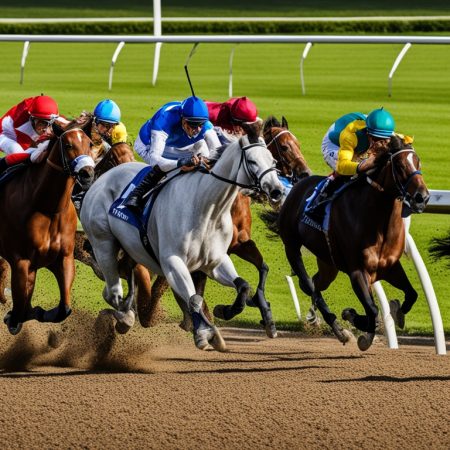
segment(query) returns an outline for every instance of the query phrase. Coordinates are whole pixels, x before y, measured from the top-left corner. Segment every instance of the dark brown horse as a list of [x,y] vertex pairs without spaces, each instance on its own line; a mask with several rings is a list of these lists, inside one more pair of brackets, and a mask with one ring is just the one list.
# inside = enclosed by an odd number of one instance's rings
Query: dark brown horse
[[[347,342],[348,336],[337,321],[336,315],[330,311],[321,293],[329,287],[339,271],[345,272],[350,278],[353,289],[364,308],[366,315],[358,315],[354,309],[344,309],[342,316],[357,328],[367,334],[359,336],[358,345],[361,350],[367,350],[373,341],[378,311],[373,298],[371,285],[378,280],[385,280],[405,293],[405,299],[394,318],[398,320],[410,310],[417,298],[417,293],[411,285],[399,260],[404,248],[405,233],[402,217],[402,207],[406,206],[415,213],[423,212],[429,198],[429,194],[421,174],[419,158],[412,147],[403,143],[399,137],[393,136],[387,149],[376,155],[377,168],[369,175],[361,175],[332,202],[328,233],[320,231],[302,222],[303,212],[308,198],[323,177],[311,177],[296,184],[283,205],[278,217],[278,231],[283,241],[288,260],[299,280],[300,289],[312,298],[313,305],[319,309],[325,320],[342,343]],[[311,280],[306,272],[300,249],[304,245],[317,257],[318,271]]]
[[[5,317],[4,321],[12,334],[17,334],[25,321],[33,319],[44,322],[62,322],[70,313],[70,291],[74,277],[74,262],[73,253],[77,220],[75,209],[71,201],[71,193],[76,181],[84,189],[88,189],[94,178],[94,163],[91,156],[91,141],[81,129],[75,128],[65,131],[55,128],[56,138],[50,142],[46,157],[41,163],[32,165],[18,174],[0,189],[0,209],[3,213],[0,223],[0,253],[8,262],[11,268],[11,285],[13,308]],[[42,267],[48,268],[56,277],[60,292],[59,306],[47,311],[39,307],[31,308],[31,300],[34,288],[37,270]]]
[[[256,267],[259,273],[259,280],[256,293],[249,305],[259,307],[266,332],[269,337],[276,337],[275,325],[272,319],[270,307],[265,297],[265,284],[269,269],[255,243],[251,238],[251,230],[252,220],[249,197],[239,193],[231,209],[233,224],[233,236],[228,253],[237,255],[242,259],[251,263]],[[275,117],[271,116],[266,120],[263,129],[264,140],[277,163],[277,167],[285,177],[291,178],[293,182],[304,177],[309,176],[311,172],[301,152],[300,144],[294,134],[289,131],[287,120],[283,116],[281,124]],[[148,321],[154,323],[153,314],[167,285],[162,279],[158,278],[157,285],[160,295],[152,295],[151,303],[148,310]],[[197,293],[203,296],[207,277],[200,273],[195,275]],[[189,331],[192,326],[189,314],[185,314],[181,327]],[[246,129],[247,134],[259,135],[261,129]],[[205,314],[210,315],[204,300]],[[179,306],[183,309],[184,302],[179,302]]]

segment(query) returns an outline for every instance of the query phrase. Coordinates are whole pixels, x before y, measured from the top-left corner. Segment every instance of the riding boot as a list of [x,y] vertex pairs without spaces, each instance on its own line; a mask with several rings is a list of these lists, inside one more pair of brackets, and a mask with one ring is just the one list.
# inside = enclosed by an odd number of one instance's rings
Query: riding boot
[[132,210],[141,213],[144,206],[145,206],[144,195],[157,185],[158,182],[163,178],[165,174],[158,166],[154,166],[146,175],[139,184],[129,195],[127,199],[124,204],[126,206]]

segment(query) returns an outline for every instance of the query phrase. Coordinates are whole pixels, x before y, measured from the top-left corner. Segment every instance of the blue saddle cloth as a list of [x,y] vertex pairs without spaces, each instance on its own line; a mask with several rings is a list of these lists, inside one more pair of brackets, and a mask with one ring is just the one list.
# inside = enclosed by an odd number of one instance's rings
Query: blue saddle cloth
[[0,187],[7,183],[10,180],[19,173],[23,171],[25,168],[29,167],[29,163],[21,163],[8,167],[0,176]]
[[147,174],[151,170],[151,166],[147,166],[140,171],[124,189],[119,197],[114,201],[109,210],[109,214],[135,227],[140,231],[145,230],[151,211],[155,197],[155,195],[149,195],[144,209],[142,215],[138,215],[127,207],[124,204],[129,195],[140,182]]
[[301,218],[301,222],[325,233],[328,233],[332,202],[338,197],[352,184],[357,181],[357,178],[349,180],[339,187],[327,198],[323,200],[318,204],[315,204],[315,200],[322,190],[322,188],[327,181],[327,177],[318,183],[310,197],[307,198],[304,210]]

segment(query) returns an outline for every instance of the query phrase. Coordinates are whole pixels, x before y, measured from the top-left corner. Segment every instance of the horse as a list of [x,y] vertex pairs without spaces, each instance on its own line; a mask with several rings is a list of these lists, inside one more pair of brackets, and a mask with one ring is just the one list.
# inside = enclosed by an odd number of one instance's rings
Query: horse
[[240,188],[263,190],[275,202],[280,200],[283,188],[276,175],[273,157],[262,142],[250,143],[246,136],[222,149],[220,156],[210,172],[195,171],[174,177],[167,183],[154,200],[145,235],[153,251],[148,251],[144,248],[137,229],[125,222],[108,214],[111,205],[137,173],[144,168],[146,164],[136,163],[123,164],[103,174],[86,194],[81,211],[81,222],[93,247],[96,258],[105,277],[106,285],[103,294],[104,300],[115,308],[113,315],[117,321],[115,330],[122,332],[134,324],[134,313],[129,302],[124,302],[123,291],[118,275],[117,252],[121,246],[131,258],[159,275],[164,275],[172,289],[182,300],[192,319],[195,345],[201,349],[212,347],[224,351],[225,345],[217,328],[211,323],[202,310],[203,297],[197,293],[191,276],[191,272],[202,272],[222,284],[236,289],[237,295],[233,305],[220,307],[220,315],[228,319],[241,312],[250,298],[250,285],[239,277],[227,252],[232,236],[233,228],[230,210]]
[[[89,188],[94,178],[94,162],[91,156],[91,141],[80,128],[72,128],[64,131],[54,126],[55,137],[51,140],[46,154],[41,162],[30,166],[18,173],[0,189],[0,210],[3,218],[0,224],[0,255],[8,262],[11,269],[11,288],[13,307],[5,316],[4,321],[12,335],[19,333],[25,321],[35,319],[41,322],[61,322],[71,313],[70,304],[70,293],[75,271],[73,254],[77,216],[71,200],[71,193],[76,181],[84,191]],[[60,294],[59,306],[47,311],[39,307],[30,308],[37,270],[42,267],[46,267],[53,273],[58,283]]]
[[[378,280],[385,280],[405,293],[404,303],[391,312],[399,325],[405,314],[409,312],[417,298],[417,293],[410,283],[399,260],[404,250],[405,233],[402,217],[402,207],[416,213],[422,213],[429,199],[429,193],[422,176],[419,157],[412,146],[404,143],[399,136],[393,135],[386,150],[379,152],[376,157],[376,167],[372,173],[362,174],[348,184],[341,194],[331,204],[328,232],[323,232],[302,222],[304,208],[322,177],[314,176],[297,183],[290,192],[278,215],[278,231],[284,244],[286,256],[293,270],[298,277],[301,290],[312,299],[313,307],[318,309],[339,340],[345,344],[349,338],[349,334],[338,322],[335,314],[330,311],[321,293],[327,289],[340,270],[348,275],[355,293],[365,310],[365,315],[360,315],[352,308],[343,309],[342,317],[364,333],[358,337],[358,346],[363,352],[370,347],[374,337],[378,312],[372,293],[372,284]],[[303,245],[317,257],[318,271],[311,280],[306,271],[301,252]],[[266,215],[263,220],[269,221]]]
[[[239,192],[232,206],[231,211],[233,226],[233,235],[227,254],[234,254],[242,259],[251,263],[256,267],[259,273],[259,279],[254,298],[248,302],[249,306],[260,306],[262,320],[267,336],[273,338],[277,335],[276,327],[271,315],[270,305],[265,298],[265,286],[269,268],[256,244],[251,238],[251,230],[252,220],[250,204],[250,197]],[[311,175],[311,171],[301,151],[300,144],[296,137],[289,129],[287,120],[283,116],[281,124],[274,116],[269,116],[264,123],[262,131],[267,147],[275,160],[277,171],[294,183],[300,179]],[[147,319],[148,323],[156,323],[153,316],[162,296],[168,285],[158,276],[155,289],[152,293]],[[200,273],[194,276],[197,293],[203,297],[206,283],[206,277]],[[191,331],[192,323],[188,312],[186,311],[180,326],[187,331]],[[260,133],[260,128],[251,127],[245,130],[252,139]],[[211,318],[206,302],[203,302],[205,314]],[[183,300],[174,294],[179,305],[183,306]]]

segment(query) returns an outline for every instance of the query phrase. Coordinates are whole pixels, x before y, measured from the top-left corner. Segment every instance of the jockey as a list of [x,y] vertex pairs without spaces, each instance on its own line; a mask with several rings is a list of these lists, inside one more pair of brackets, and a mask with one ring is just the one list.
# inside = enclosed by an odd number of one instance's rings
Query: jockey
[[[367,156],[367,152],[382,148],[386,148],[395,129],[395,122],[393,116],[383,108],[373,110],[368,116],[358,112],[349,113],[341,117],[329,128],[322,141],[322,151],[325,161],[334,171],[328,178],[311,206],[312,209],[326,199],[350,176],[368,171],[375,168],[375,155]],[[413,142],[412,137],[405,136],[406,142]]]
[[119,143],[127,143],[127,131],[125,126],[121,121],[121,113],[120,109],[116,103],[108,98],[98,103],[94,110],[94,122],[97,130],[104,142],[110,146]]
[[254,123],[259,120],[256,106],[251,100],[246,97],[240,97],[238,98],[232,98],[223,103],[211,102],[205,102],[208,108],[209,119],[213,125],[219,139],[222,144],[227,144],[236,138],[240,137],[245,133],[241,126],[244,123]]
[[27,98],[17,105],[8,110],[0,119],[0,150],[8,155],[0,160],[0,173],[10,166],[26,161],[36,162],[40,159],[39,157],[47,148],[52,133],[51,126],[54,121],[59,118],[58,106],[54,99],[48,96],[42,95],[39,96]]
[[183,172],[201,164],[202,157],[208,157],[210,151],[220,147],[220,142],[209,119],[208,109],[204,101],[197,97],[191,96],[181,102],[176,101],[165,104],[142,126],[134,145],[136,151],[144,161],[151,165],[152,169],[135,189],[130,194],[124,205],[140,211],[143,206],[143,197],[167,172],[180,167]]

